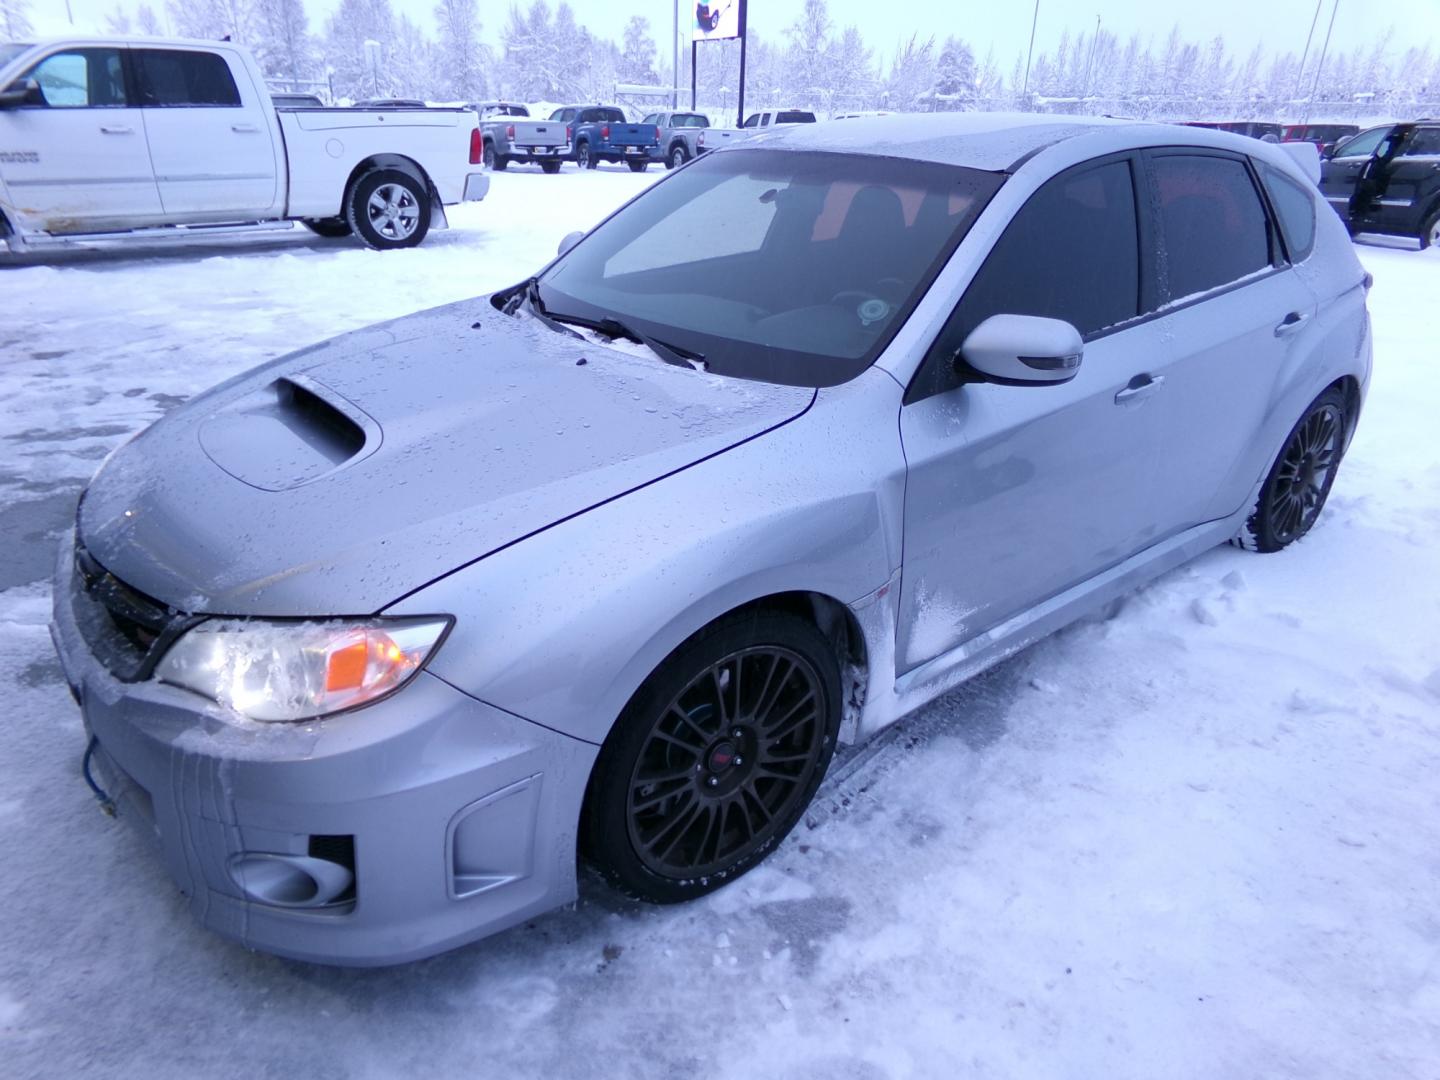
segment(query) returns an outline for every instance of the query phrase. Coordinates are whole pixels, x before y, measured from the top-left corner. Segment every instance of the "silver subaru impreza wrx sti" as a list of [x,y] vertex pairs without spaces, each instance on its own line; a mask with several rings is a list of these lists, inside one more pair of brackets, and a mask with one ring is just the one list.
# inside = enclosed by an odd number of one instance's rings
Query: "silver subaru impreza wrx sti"
[[531,279],[493,295],[409,316],[291,354],[219,386],[142,432],[96,473],[57,565],[53,636],[88,729],[88,774],[148,834],[202,924],[257,949],[329,964],[388,964],[448,950],[574,899],[580,858],[628,893],[660,903],[698,896],[750,869],[786,836],[818,788],[837,743],[862,740],[984,667],[1225,540],[1272,552],[1303,536],[1319,515],[1357,420],[1370,372],[1369,285],[1341,225],[1282,149],[1220,133],[1123,121],[972,115],[873,118],[787,129],[697,159],[643,192]]

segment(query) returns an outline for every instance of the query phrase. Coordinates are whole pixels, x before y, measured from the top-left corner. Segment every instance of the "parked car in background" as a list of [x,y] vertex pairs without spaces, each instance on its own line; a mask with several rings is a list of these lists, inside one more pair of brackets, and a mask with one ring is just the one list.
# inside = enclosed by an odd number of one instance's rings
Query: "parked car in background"
[[890,115],[887,110],[862,110],[860,111],[837,113],[830,118],[836,120]]
[[1316,145],[1322,157],[1328,157],[1332,155],[1338,144],[1358,133],[1360,129],[1358,125],[1341,123],[1325,123],[1321,124],[1302,124],[1285,126],[1281,137],[1283,142],[1305,141]]
[[278,108],[322,108],[326,107],[324,103],[317,95],[298,93],[281,93],[271,93],[271,101]]
[[768,110],[751,114],[742,125],[744,129],[764,128],[778,126],[815,123],[817,118],[813,112],[806,110],[789,109],[787,110]]
[[249,52],[236,44],[209,41],[86,37],[7,47],[0,71],[0,238],[13,250],[101,239],[168,238],[282,227],[297,219],[323,237],[357,235],[373,248],[402,248],[420,243],[432,225],[445,226],[444,205],[484,198],[490,179],[480,170],[481,138],[472,113],[460,108],[402,112],[358,109],[276,109],[266,89],[263,73]]
[[650,153],[652,160],[663,161],[667,168],[675,168],[707,151],[718,148],[739,134],[738,130],[712,127],[707,116],[694,112],[661,112],[647,115],[642,122],[655,125],[659,130],[659,142]]
[[531,120],[528,107],[522,104],[490,100],[470,105],[480,116],[483,145],[483,163],[489,168],[502,172],[511,164],[538,164],[545,173],[557,173],[572,150],[566,126],[563,122]]
[[659,128],[653,123],[629,123],[622,109],[612,106],[573,105],[560,107],[553,112],[549,120],[563,122],[572,147],[569,158],[582,168],[595,169],[601,161],[623,162],[634,172],[644,172],[655,147],[659,145]]
[[279,358],[183,404],[112,454],[90,483],[57,560],[51,633],[83,718],[87,773],[150,838],[202,924],[249,947],[328,964],[395,964],[455,947],[576,899],[578,855],[632,897],[669,903],[705,895],[760,865],[801,818],[840,743],[856,744],[1027,645],[1229,540],[1269,553],[1300,540],[1319,518],[1359,418],[1372,367],[1365,272],[1340,225],[1280,148],[1211,132],[1083,117],[953,113],[798,126],[702,156],[629,202],[534,275],[495,294],[414,314]]
[[1343,142],[1321,168],[1321,192],[1352,232],[1367,232],[1417,238],[1422,249],[1440,245],[1440,120],[1382,125],[1368,129]]
[[1185,126],[1224,131],[1257,139],[1273,136],[1273,141],[1280,141],[1282,134],[1282,127],[1278,123],[1255,121],[1191,121],[1185,123]]

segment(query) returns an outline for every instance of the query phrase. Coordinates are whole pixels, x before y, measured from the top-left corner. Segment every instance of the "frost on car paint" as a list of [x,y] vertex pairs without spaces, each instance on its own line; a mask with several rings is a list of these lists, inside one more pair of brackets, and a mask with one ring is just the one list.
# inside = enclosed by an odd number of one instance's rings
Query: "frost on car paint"
[[[1214,225],[1216,199],[1254,199],[1246,251],[1273,227],[1249,178],[1252,161],[1294,172],[1282,153],[1213,133],[1185,134],[1185,152],[1234,164],[1235,186],[1186,192],[1203,205],[1146,200],[1141,162],[1182,136],[1146,125],[955,116],[913,123],[855,119],[843,129],[870,149],[854,154],[813,125],[698,159],[613,216],[533,280],[275,362],[173,412],[101,471],[82,507],[77,541],[107,573],[163,606],[199,594],[191,614],[269,619],[453,617],[455,629],[422,670],[393,695],[314,723],[305,758],[247,757],[197,746],[190,731],[225,719],[188,692],[154,680],[119,685],[72,616],[77,583],[63,560],[57,580],[55,637],[99,747],[153,796],[159,832],[203,922],[256,948],[336,963],[384,963],[426,955],[506,927],[574,897],[577,848],[619,885],[657,902],[688,898],[748,871],[780,842],[816,789],[837,739],[863,738],[1028,644],[1239,533],[1279,548],[1305,530],[1269,531],[1268,500],[1296,493],[1271,477],[1305,417],[1331,426],[1296,458],[1294,475],[1330,485],[1370,375],[1362,276],[1337,221],[1320,224],[1313,253],[1291,257],[1283,227],[1264,274],[1233,270],[1224,250],[1166,248],[1166,270],[1097,258],[1114,222],[1152,214]],[[213,423],[325,444],[325,420],[352,407],[374,419],[380,445],[270,490],[200,433]],[[353,840],[354,909],[286,908],[234,867],[287,859],[294,874],[335,834]],[[668,223],[724,188],[740,212],[772,220],[774,250],[682,251],[654,242]],[[1170,269],[1221,275],[1195,302],[1169,308]],[[999,319],[1017,347],[967,353],[973,329]],[[311,388],[287,404],[267,391],[282,379]],[[1084,336],[1083,362],[1044,349]],[[1264,347],[1267,385],[1253,394],[1254,352]],[[167,646],[135,634],[149,662]],[[237,825],[217,838],[203,820]]]

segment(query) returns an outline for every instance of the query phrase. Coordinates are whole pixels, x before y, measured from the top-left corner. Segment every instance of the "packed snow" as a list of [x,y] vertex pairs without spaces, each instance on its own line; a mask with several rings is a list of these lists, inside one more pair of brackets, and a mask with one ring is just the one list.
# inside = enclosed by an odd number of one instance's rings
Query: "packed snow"
[[197,928],[154,856],[124,823],[102,816],[78,775],[83,731],[47,637],[49,564],[80,487],[107,451],[193,393],[264,359],[358,326],[508,285],[546,261],[565,232],[590,226],[655,177],[605,168],[593,173],[516,170],[495,176],[490,199],[452,212],[453,227],[414,251],[382,254],[301,233],[203,248],[123,249],[0,265],[0,529],[0,694],[0,1072],[8,1077],[387,1076],[710,1077],[1326,1077],[1434,1079],[1440,1066],[1440,551],[1440,366],[1433,326],[1440,254],[1362,243],[1361,258],[1372,273],[1376,358],[1370,401],[1321,523],[1301,544],[1272,557],[1219,548],[1093,619],[1041,642],[838,761],[812,813],[764,867],[703,901],[671,908],[636,907],[586,880],[579,905],[449,955],[394,970],[336,971],[249,953]]

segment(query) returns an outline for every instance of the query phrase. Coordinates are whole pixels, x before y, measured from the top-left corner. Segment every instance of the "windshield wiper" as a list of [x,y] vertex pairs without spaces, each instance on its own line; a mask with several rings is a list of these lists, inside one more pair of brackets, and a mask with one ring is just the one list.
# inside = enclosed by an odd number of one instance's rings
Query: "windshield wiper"
[[565,321],[584,326],[610,338],[624,338],[645,346],[667,363],[689,369],[706,370],[706,363],[704,355],[688,350],[682,349],[652,337],[632,327],[613,316],[608,315],[598,320],[591,320],[568,316],[562,317]]
[[530,277],[506,301],[504,313],[514,316],[523,302],[531,315],[548,328],[556,332],[571,337],[584,338],[549,314],[540,297],[538,286],[538,277]]

